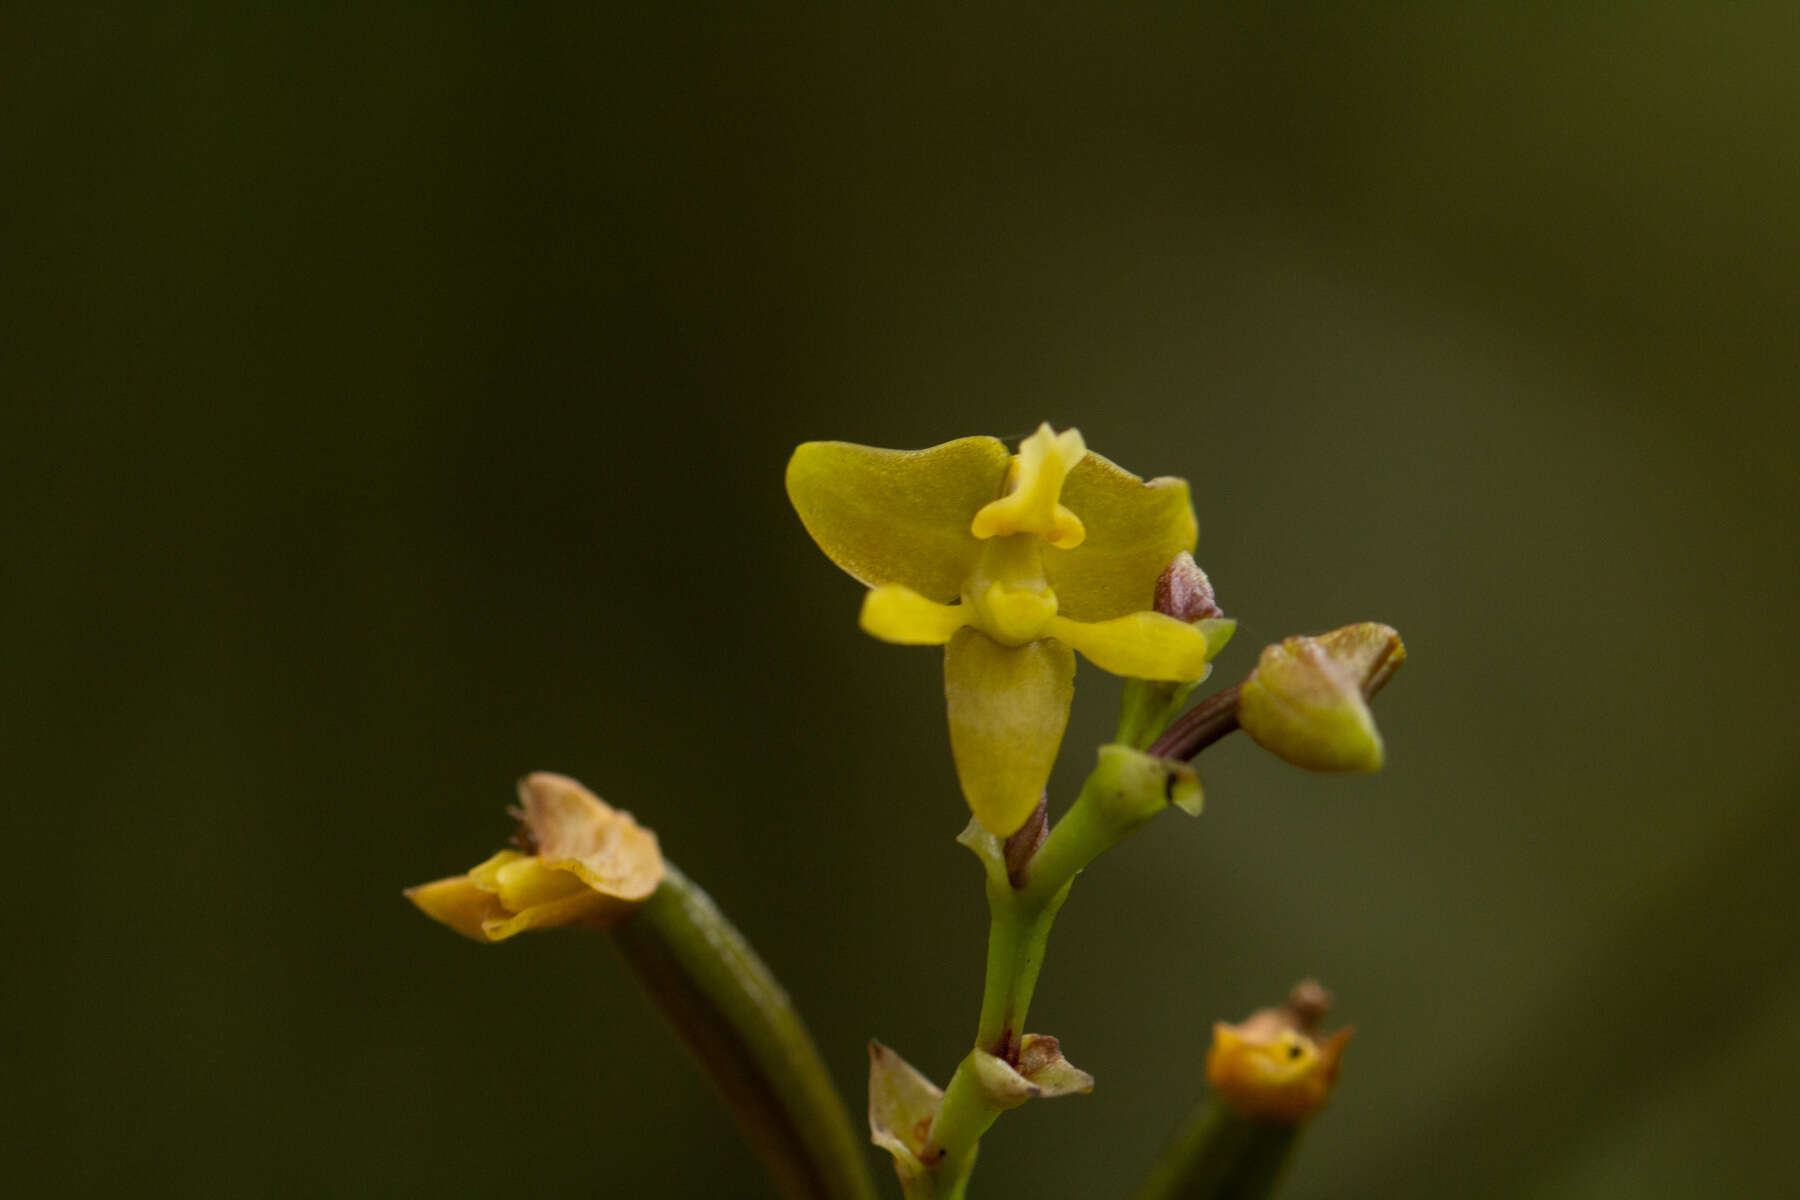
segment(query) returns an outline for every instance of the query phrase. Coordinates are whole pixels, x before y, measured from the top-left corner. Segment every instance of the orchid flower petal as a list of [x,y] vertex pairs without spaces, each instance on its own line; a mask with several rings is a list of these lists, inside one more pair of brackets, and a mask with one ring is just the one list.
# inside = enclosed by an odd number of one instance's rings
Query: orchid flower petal
[[1066,726],[1073,693],[1074,654],[1058,641],[1046,639],[1015,647],[1003,646],[974,629],[957,631],[945,649],[945,686],[952,751],[963,793],[975,817],[992,833],[1002,838],[1016,831],[1032,813],[1046,785]]
[[1045,631],[1051,636],[1069,645],[1102,669],[1124,677],[1175,682],[1193,682],[1207,675],[1210,656],[1207,637],[1199,629],[1175,618],[1142,610],[1101,622],[1078,622],[1059,616],[1051,619]]
[[1074,549],[1046,546],[1043,565],[1059,600],[1061,615],[1080,621],[1102,621],[1152,607],[1157,579],[1176,554],[1194,549],[1198,529],[1186,481],[1168,476],[1146,482],[1090,450],[1070,471],[1061,491],[1062,501],[1085,524],[1086,538]]
[[1004,444],[990,437],[968,437],[919,451],[887,450],[841,442],[808,442],[797,448],[787,468],[787,493],[809,534],[836,565],[870,587],[897,582],[939,602],[955,599],[982,546],[969,529],[972,515],[999,495],[1011,457]]
[[967,623],[968,612],[963,606],[939,604],[902,585],[888,584],[871,589],[865,595],[860,617],[861,629],[880,640],[903,645],[942,645]]

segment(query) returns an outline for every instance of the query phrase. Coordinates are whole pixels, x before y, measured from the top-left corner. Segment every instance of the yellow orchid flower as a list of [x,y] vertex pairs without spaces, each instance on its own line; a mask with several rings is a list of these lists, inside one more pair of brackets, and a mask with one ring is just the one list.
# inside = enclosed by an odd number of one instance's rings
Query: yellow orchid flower
[[1020,827],[1037,805],[1066,727],[1073,688],[1074,650],[1115,675],[1186,683],[1202,678],[1216,649],[1198,627],[1151,610],[1158,577],[1176,555],[1194,548],[1197,527],[1185,481],[1169,477],[1145,481],[1090,451],[1074,428],[1057,435],[1047,423],[1021,442],[1015,456],[998,439],[971,436],[920,451],[895,451],[839,442],[810,442],[797,447],[786,472],[787,493],[808,532],[831,560],[867,586],[860,625],[876,638],[903,645],[945,645],[945,687],[953,756],[967,803],[985,828],[1003,838]]
[[466,873],[407,889],[404,894],[426,915],[477,941],[498,942],[528,929],[570,925],[606,927],[623,918],[658,889],[666,870],[655,833],[638,825],[629,814],[613,809],[573,779],[549,773],[533,773],[518,783],[522,840],[531,851],[502,850]]

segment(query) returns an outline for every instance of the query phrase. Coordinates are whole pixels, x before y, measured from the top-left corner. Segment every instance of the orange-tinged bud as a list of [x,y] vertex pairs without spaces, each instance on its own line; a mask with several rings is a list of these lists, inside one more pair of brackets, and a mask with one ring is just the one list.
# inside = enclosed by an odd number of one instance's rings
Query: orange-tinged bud
[[1318,1111],[1327,1101],[1337,1077],[1342,1053],[1353,1031],[1347,1027],[1321,1039],[1315,1028],[1330,1000],[1318,984],[1308,981],[1296,986],[1285,1006],[1257,1011],[1240,1024],[1214,1023],[1214,1040],[1205,1061],[1209,1083],[1220,1096],[1246,1116],[1281,1123],[1298,1123]]

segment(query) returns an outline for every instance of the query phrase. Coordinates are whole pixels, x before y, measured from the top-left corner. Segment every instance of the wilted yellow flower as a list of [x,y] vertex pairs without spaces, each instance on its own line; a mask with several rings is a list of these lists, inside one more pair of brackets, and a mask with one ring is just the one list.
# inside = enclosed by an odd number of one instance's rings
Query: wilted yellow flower
[[1296,986],[1285,1006],[1257,1011],[1239,1025],[1215,1022],[1213,1042],[1205,1061],[1209,1084],[1231,1105],[1247,1115],[1265,1120],[1291,1123],[1306,1119],[1325,1104],[1337,1077],[1342,1053],[1353,1031],[1346,1027],[1321,1040],[1316,1029],[1330,998],[1315,982],[1307,981]]
[[528,929],[570,925],[604,927],[621,919],[656,890],[665,873],[656,834],[638,825],[629,814],[611,808],[576,781],[556,774],[536,773],[520,781],[518,788],[523,839],[529,850],[502,850],[467,873],[407,889],[405,895],[423,912],[466,936],[485,942],[498,942]]
[[787,469],[787,492],[809,533],[836,564],[869,587],[860,618],[865,631],[896,644],[946,646],[945,687],[953,755],[966,800],[981,823],[997,836],[1008,836],[1028,818],[1044,788],[1065,728],[1072,694],[1075,650],[1102,668],[1127,677],[1185,682],[1202,678],[1217,647],[1189,623],[1151,611],[1158,576],[1177,554],[1193,549],[1197,530],[1185,481],[1170,477],[1145,482],[1088,450],[1078,430],[1055,434],[1047,423],[1022,442],[1015,456],[994,438],[971,437],[910,453],[837,442],[808,442],[797,449]]

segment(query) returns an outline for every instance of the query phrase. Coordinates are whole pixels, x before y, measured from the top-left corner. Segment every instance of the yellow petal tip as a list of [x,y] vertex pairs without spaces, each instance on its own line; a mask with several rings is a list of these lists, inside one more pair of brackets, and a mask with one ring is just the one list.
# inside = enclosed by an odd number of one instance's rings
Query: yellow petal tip
[[890,643],[904,645],[943,645],[965,623],[967,615],[960,606],[939,604],[906,587],[890,584],[873,588],[865,595],[859,618],[859,626],[872,636]]
[[437,880],[405,889],[403,894],[420,912],[468,938],[484,943],[490,940],[483,932],[484,921],[505,912],[495,895],[480,888],[466,874]]

